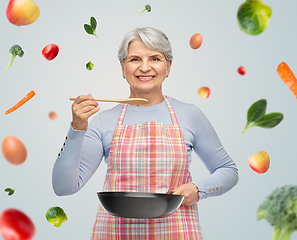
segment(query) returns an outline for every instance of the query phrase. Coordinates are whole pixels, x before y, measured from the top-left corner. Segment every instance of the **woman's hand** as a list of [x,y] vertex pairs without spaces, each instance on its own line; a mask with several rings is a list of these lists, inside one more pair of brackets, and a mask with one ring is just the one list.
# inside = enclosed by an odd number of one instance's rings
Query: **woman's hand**
[[183,195],[184,197],[184,201],[183,199],[182,205],[187,206],[189,206],[195,203],[199,200],[199,193],[198,195],[199,190],[197,186],[195,184],[191,183],[189,183],[181,185],[171,191],[175,192],[173,194],[179,195]]
[[86,130],[88,125],[88,118],[100,110],[100,107],[98,107],[98,103],[96,102],[91,94],[87,94],[89,95],[81,95],[77,97],[72,105],[72,113],[73,119],[72,124],[72,128],[76,130]]

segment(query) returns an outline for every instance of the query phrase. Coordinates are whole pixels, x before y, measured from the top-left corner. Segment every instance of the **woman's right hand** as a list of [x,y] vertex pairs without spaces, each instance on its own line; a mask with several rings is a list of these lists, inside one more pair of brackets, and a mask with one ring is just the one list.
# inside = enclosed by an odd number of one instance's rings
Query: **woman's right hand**
[[88,118],[100,110],[100,107],[97,106],[100,105],[96,102],[91,94],[87,94],[89,95],[81,95],[77,97],[72,105],[72,114],[73,118],[72,123],[72,128],[75,130],[86,130],[88,126]]

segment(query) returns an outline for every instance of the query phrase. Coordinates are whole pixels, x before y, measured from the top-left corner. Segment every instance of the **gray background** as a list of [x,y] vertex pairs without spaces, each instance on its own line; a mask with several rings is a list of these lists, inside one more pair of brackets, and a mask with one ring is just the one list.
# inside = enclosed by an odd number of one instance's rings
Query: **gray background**
[[[63,143],[71,121],[71,102],[68,98],[90,93],[96,98],[124,98],[129,96],[129,87],[122,77],[117,55],[118,46],[126,33],[136,27],[151,26],[164,31],[171,41],[174,57],[170,76],[164,83],[164,93],[185,102],[192,103],[201,108],[214,127],[223,145],[238,166],[240,179],[236,187],[223,196],[203,200],[198,204],[203,234],[206,240],[228,239],[232,240],[271,239],[272,227],[264,220],[258,221],[256,217],[257,207],[274,188],[289,184],[296,184],[297,155],[296,150],[296,113],[297,101],[289,89],[279,77],[276,71],[278,64],[285,61],[297,75],[296,50],[297,1],[287,1],[267,0],[273,11],[269,26],[263,33],[257,36],[247,35],[239,29],[236,18],[236,13],[242,0],[215,1],[189,0],[178,1],[109,0],[62,1],[58,0],[44,1],[36,0],[41,12],[37,21],[30,25],[19,27],[12,25],[6,18],[5,12],[8,1],[0,1],[0,24],[1,28],[0,61],[0,100],[0,136],[1,142],[8,134],[22,139],[29,153],[26,162],[19,166],[10,165],[0,154],[0,212],[9,207],[20,209],[30,216],[36,227],[35,239],[51,240],[56,239],[89,239],[95,219],[97,209],[99,202],[95,193],[101,190],[107,165],[102,163],[92,179],[77,194],[60,198],[54,194],[51,184],[52,166]],[[251,104],[263,97],[267,100],[267,112],[280,112],[284,114],[284,120],[272,130],[255,127],[241,133],[246,123],[246,113]],[[251,170],[248,165],[248,157],[261,150],[266,151],[271,158],[271,168],[264,174],[260,175]],[[45,214],[48,208],[55,205],[62,206],[69,220],[57,229],[46,221]],[[193,162],[190,167],[195,181],[210,174],[198,157],[193,154]],[[42,57],[41,50],[50,43],[56,43],[61,49],[57,58],[49,62]],[[19,44],[25,51],[23,58],[17,57],[10,70],[4,71],[12,56],[8,51],[13,44]],[[37,92],[34,98],[10,115],[3,114],[31,90]],[[91,16],[95,17],[98,23],[97,30],[98,39],[84,32],[83,24],[88,23]],[[199,50],[194,50],[189,47],[189,39],[197,31],[203,35],[203,43]],[[208,86],[211,90],[210,98],[202,100],[196,91],[203,86]],[[9,198],[3,190],[7,187],[16,188],[15,194]],[[246,76],[238,75],[237,68],[242,65],[246,68]],[[152,5],[152,11],[138,14],[146,4]],[[59,117],[54,121],[48,118],[49,111],[55,111]],[[92,71],[86,70],[85,64],[91,60],[95,65]],[[100,103],[102,111],[115,105],[108,103]],[[297,232],[290,238],[297,240]]]

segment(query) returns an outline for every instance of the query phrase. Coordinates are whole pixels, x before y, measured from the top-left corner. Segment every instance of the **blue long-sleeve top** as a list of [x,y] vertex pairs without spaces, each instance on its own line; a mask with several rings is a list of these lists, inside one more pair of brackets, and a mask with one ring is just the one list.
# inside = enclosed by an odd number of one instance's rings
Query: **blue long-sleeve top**
[[[121,103],[112,108],[98,113],[93,119],[85,131],[74,130],[71,125],[62,147],[58,155],[53,168],[52,181],[54,191],[57,195],[61,196],[74,194],[78,191],[85,185],[95,172],[103,160],[107,164],[109,152],[113,136],[122,107]],[[200,200],[209,197],[220,195],[228,191],[238,183],[238,170],[235,164],[223,147],[215,131],[209,121],[198,107],[192,104],[188,104],[169,97],[168,98],[175,112],[187,148],[189,165],[192,161],[191,155],[194,149],[194,151],[205,165],[208,170],[210,175],[200,180],[193,182],[198,188]],[[140,107],[128,105],[126,113],[123,121],[123,125],[131,125],[154,121],[161,122],[167,125],[172,125],[172,121],[165,101],[156,105],[144,107]],[[192,170],[192,176],[196,171]]]

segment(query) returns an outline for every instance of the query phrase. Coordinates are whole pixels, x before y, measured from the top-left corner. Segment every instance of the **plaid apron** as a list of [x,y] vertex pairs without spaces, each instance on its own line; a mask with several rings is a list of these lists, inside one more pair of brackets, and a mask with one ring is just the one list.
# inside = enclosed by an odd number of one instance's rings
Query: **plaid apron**
[[[114,134],[110,149],[108,160],[108,166],[103,191],[138,192],[166,193],[183,184],[191,182],[191,176],[188,167],[188,155],[184,140],[173,109],[167,97],[165,97],[165,101],[169,110],[173,125],[166,125],[156,122],[148,122],[131,126],[122,124],[127,107],[124,103]],[[203,239],[199,222],[198,210],[197,203],[190,206],[182,206],[174,213],[167,218],[145,219],[124,218],[113,216],[108,213],[99,205],[95,224],[93,230],[92,239],[107,239],[111,240],[130,239],[178,239],[201,240]]]

